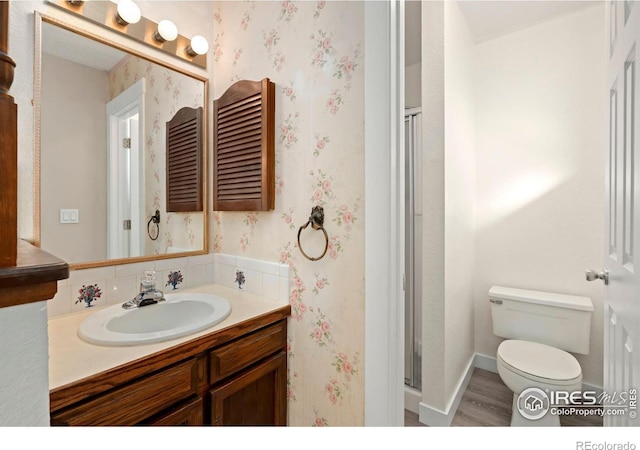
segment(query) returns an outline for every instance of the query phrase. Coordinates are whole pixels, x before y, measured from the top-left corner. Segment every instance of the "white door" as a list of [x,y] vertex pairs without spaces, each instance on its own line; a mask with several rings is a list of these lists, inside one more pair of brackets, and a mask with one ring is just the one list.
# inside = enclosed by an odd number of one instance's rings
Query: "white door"
[[143,155],[144,129],[144,102],[145,80],[141,79],[107,104],[108,154],[108,192],[107,231],[108,240],[107,251],[108,259],[140,256],[144,254],[146,227],[144,220],[144,159]]
[[604,264],[608,272],[609,281],[605,288],[605,324],[604,391],[610,395],[624,393],[632,397],[627,405],[629,409],[623,415],[605,416],[604,421],[605,426],[619,426],[640,425],[633,395],[640,386],[640,180],[640,155],[636,153],[637,139],[640,135],[640,78],[638,74],[638,65],[640,53],[640,3],[624,0],[607,2],[607,18],[610,42],[608,72],[609,106],[609,140],[607,164],[607,196],[606,227],[607,231]]

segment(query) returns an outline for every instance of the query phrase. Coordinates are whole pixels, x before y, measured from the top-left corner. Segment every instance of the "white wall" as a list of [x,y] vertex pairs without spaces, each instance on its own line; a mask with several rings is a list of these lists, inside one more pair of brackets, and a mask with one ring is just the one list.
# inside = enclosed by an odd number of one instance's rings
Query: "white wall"
[[604,171],[606,142],[605,29],[603,5],[598,5],[477,45],[475,52],[477,151],[476,198],[477,213],[475,303],[475,339],[477,352],[494,357],[500,339],[492,335],[490,311],[487,292],[492,284],[587,296],[592,298],[595,308],[592,322],[591,355],[578,358],[583,368],[584,382],[602,385],[603,331],[603,287],[601,283],[587,283],[584,278],[584,268],[602,268],[604,231]]
[[474,353],[474,323],[473,286],[475,245],[474,240],[475,173],[476,169],[474,87],[473,41],[457,2],[446,2],[445,7],[445,321],[445,390],[448,401],[452,400]]
[[[41,165],[48,169],[41,172],[41,245],[43,249],[71,263],[106,259],[106,160],[106,115],[105,104],[109,100],[107,73],[48,54],[42,54],[41,140]],[[61,208],[78,209],[80,219],[78,224],[60,224],[59,213]],[[82,92],[82,102],[77,101],[77,92]],[[83,245],[68,245],[73,242]]]
[[408,108],[420,107],[422,98],[421,87],[421,63],[417,63],[405,67],[405,107]]
[[[422,254],[423,258],[422,271],[422,403],[435,410],[444,412],[446,405],[444,382],[445,335],[444,280],[445,237],[444,222],[444,197],[445,193],[444,160],[444,133],[445,129],[444,116],[444,4],[440,2],[424,2],[422,9],[422,28],[430,32],[422,34],[422,61],[429,61],[422,70],[422,125],[423,147],[423,204],[424,216],[422,234],[423,239]],[[421,408],[420,420],[426,423]]]
[[420,411],[420,420],[433,425],[448,424],[443,415],[451,412],[460,384],[466,375],[468,365],[474,353],[474,333],[472,284],[474,263],[475,120],[474,115],[472,39],[456,2],[428,2],[423,4],[423,26],[430,33],[424,33],[422,43],[424,64],[422,81],[423,93],[422,99],[424,148],[423,167],[423,193],[424,203],[422,292],[423,296],[423,308],[422,403]]

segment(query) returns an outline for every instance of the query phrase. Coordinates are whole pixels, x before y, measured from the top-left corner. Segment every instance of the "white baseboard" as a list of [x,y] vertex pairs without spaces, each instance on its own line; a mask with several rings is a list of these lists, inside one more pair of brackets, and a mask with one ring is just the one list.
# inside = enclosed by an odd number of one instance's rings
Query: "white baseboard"
[[[469,363],[466,371],[457,388],[455,395],[445,411],[434,408],[426,404],[421,401],[421,392],[414,390],[408,394],[407,390],[411,388],[405,387],[405,408],[418,413],[420,422],[429,426],[450,426],[452,422],[463,395],[468,385],[474,369],[477,368],[483,369],[498,374],[496,358],[491,356],[475,353]],[[583,383],[583,390],[595,391],[599,395],[604,389],[600,386],[592,385],[588,383]],[[417,395],[418,401],[417,409],[420,411],[415,411],[410,408],[416,408],[415,403]]]
[[404,385],[404,397],[405,401],[404,406],[405,409],[417,414],[419,413],[419,406],[421,399],[421,391]]
[[419,420],[420,422],[429,426],[450,426],[460,403],[463,395],[468,385],[472,375],[474,367],[474,354],[469,361],[467,368],[456,389],[455,394],[447,406],[446,411],[442,411],[432,407],[422,402],[419,403]]
[[474,363],[475,367],[489,371],[494,373],[498,373],[497,368],[497,364],[496,359],[497,358],[477,353],[475,354]]

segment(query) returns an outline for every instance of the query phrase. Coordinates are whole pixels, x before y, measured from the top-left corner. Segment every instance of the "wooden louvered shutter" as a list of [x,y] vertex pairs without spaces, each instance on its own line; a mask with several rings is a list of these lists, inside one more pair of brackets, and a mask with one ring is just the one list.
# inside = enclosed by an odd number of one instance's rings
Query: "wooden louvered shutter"
[[267,78],[260,81],[241,80],[233,84],[214,104],[214,211],[259,211],[274,210],[275,203],[275,84]]
[[167,212],[186,212],[203,211],[202,167],[203,151],[203,140],[202,123],[203,107],[195,108],[184,107],[178,111],[170,121],[166,123],[166,176],[167,198]]

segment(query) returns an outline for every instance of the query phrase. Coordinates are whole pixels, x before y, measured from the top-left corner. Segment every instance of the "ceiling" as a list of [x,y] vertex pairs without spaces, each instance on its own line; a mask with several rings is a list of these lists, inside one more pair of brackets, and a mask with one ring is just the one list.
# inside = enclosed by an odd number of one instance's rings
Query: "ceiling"
[[72,32],[57,26],[44,22],[42,24],[42,52],[99,70],[108,71],[124,58],[127,54],[117,49],[88,38],[84,38]]
[[[481,0],[458,0],[458,4],[462,13],[465,18],[475,44],[494,38],[543,22],[552,18],[573,12],[602,2],[602,0],[573,1],[555,0],[522,1],[518,0],[487,1]],[[405,65],[413,65],[421,60],[420,38],[421,22],[421,2],[416,0],[407,0],[405,4]]]

